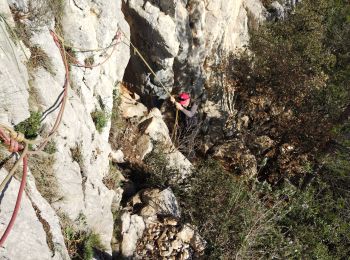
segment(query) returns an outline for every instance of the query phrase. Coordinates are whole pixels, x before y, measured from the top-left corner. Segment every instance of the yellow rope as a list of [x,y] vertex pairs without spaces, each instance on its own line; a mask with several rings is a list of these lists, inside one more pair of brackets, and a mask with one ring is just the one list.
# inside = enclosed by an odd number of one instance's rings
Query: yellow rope
[[121,32],[124,36],[124,37],[127,41],[132,48],[133,46],[134,51],[141,59],[147,67],[149,70],[154,76],[161,85],[168,95],[171,96],[170,92],[167,89],[156,74],[151,67],[144,57],[136,47],[128,38],[127,36],[121,28],[119,28]]
[[[12,176],[13,176],[21,161],[29,152],[28,147],[29,149],[29,144],[33,144],[42,143],[38,150],[40,151],[54,134],[57,128],[45,138],[41,140],[29,140],[24,137],[23,133],[17,132],[11,128],[7,126],[0,123],[0,127],[7,131],[10,136],[14,139],[19,142],[23,142],[25,145],[24,149],[20,157],[0,185],[0,192],[2,191]],[[155,77],[164,89],[169,96],[171,96],[170,92],[166,88],[151,67],[140,52],[128,38],[124,32],[120,29],[125,38],[133,48],[135,52],[141,59],[150,71]],[[86,49],[73,46],[64,43],[64,39],[58,35],[57,35],[61,42],[63,46],[82,51],[100,51],[105,50],[115,45],[113,44],[104,48],[90,49]],[[176,119],[174,127],[175,138],[176,134],[178,122],[178,109],[176,112]],[[65,62],[66,60],[66,53],[63,47],[64,57]],[[33,154],[38,151],[32,151],[29,153]],[[5,23],[5,18],[1,17]]]
[[23,158],[28,154],[28,146],[30,146],[26,143],[25,142],[25,146],[23,151],[20,157],[16,162],[11,170],[7,175],[0,185],[0,192],[2,192],[2,191],[10,179],[15,173],[15,172]]
[[173,142],[174,143],[175,143],[177,135],[178,121],[178,111],[180,110],[176,109],[176,116],[173,130],[172,134],[172,138],[171,138]]
[[[21,43],[22,43],[20,39],[18,38],[17,34],[11,27],[8,23],[5,18],[1,13],[0,16],[0,17],[3,21],[11,33],[16,39],[18,42],[21,49],[23,53],[26,58],[26,60],[30,60],[29,59]],[[10,42],[9,41],[10,47],[11,47],[14,54],[15,58],[17,62],[18,67],[19,69],[18,61],[17,61],[17,57],[14,52],[14,50]],[[4,31],[3,26],[2,28],[2,24],[1,26],[2,30]],[[7,36],[5,32],[3,33],[5,33],[7,39]]]
[[[129,46],[133,47],[134,51],[141,59],[147,67],[161,85],[165,91],[170,97],[171,95],[171,94],[166,88],[159,78],[153,70],[149,64],[141,53],[136,47],[129,39],[122,29],[120,27],[119,29],[129,44]],[[176,117],[173,130],[172,137],[173,142],[175,142],[176,137],[177,133],[178,121],[178,109],[176,109]]]

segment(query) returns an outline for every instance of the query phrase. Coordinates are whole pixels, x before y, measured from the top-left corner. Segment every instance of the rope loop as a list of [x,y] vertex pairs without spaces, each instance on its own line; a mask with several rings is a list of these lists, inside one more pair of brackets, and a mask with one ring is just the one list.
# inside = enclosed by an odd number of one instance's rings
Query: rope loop
[[13,139],[18,142],[19,142],[19,143],[24,141],[25,139],[25,137],[23,133],[19,132],[12,131],[10,135],[11,139]]

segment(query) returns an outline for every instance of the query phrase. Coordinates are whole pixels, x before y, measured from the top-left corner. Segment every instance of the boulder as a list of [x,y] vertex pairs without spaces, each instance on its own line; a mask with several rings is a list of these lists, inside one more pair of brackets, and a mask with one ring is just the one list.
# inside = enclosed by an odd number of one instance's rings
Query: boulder
[[120,149],[116,151],[111,150],[110,155],[109,155],[112,161],[116,163],[123,163],[125,162],[124,158],[124,154]]
[[278,1],[273,1],[269,7],[270,17],[270,19],[276,19],[280,20],[285,18],[286,14],[286,10],[285,9]]
[[151,139],[141,136],[141,141],[145,141],[142,146],[148,149],[142,149],[143,152],[142,155],[148,154],[145,152],[149,152],[151,147],[153,147],[152,143],[156,143],[160,145],[161,149],[155,152],[162,152],[168,160],[167,168],[177,170],[179,173],[180,179],[184,179],[190,175],[192,170],[192,165],[188,159],[180,152],[175,148],[169,135],[169,131],[167,126],[163,120],[162,116],[158,108],[153,108],[147,116],[142,119],[139,125],[140,130],[143,135],[147,135]]
[[166,215],[170,215],[179,218],[181,213],[180,214],[180,209],[176,199],[175,196],[170,188],[168,188],[161,191],[157,189],[150,190],[146,190],[141,193],[141,199],[144,204],[147,204],[154,208],[157,213],[157,214]]
[[119,89],[120,95],[120,101],[119,110],[121,113],[122,117],[127,119],[136,117],[137,118],[141,118],[147,114],[148,110],[143,104],[139,102],[140,97],[137,94],[130,91],[122,84],[120,84],[120,91]]
[[123,256],[126,257],[132,257],[134,253],[136,250],[137,241],[141,238],[145,229],[145,224],[142,217],[137,215],[132,215],[128,212],[124,212],[121,218],[122,220],[122,235],[123,237],[121,247],[121,251]]

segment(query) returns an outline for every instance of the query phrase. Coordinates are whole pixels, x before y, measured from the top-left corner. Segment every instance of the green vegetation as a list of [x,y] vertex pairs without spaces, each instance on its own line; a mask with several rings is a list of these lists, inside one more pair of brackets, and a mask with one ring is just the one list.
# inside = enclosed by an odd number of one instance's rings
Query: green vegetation
[[31,113],[30,111],[30,117],[22,122],[18,124],[14,127],[16,131],[20,132],[24,134],[26,138],[31,139],[33,139],[37,137],[40,129],[40,125],[41,113],[32,111]]
[[51,140],[52,141],[49,141],[46,145],[44,149],[44,153],[45,152],[51,155],[57,152],[56,144],[55,141]]
[[[218,70],[226,75],[226,85],[221,92],[235,88],[235,109],[246,115],[251,119],[249,131],[241,133],[249,141],[255,136],[267,135],[278,144],[267,154],[256,152],[256,158],[261,162],[266,156],[268,160],[261,174],[268,177],[271,182],[276,182],[283,176],[289,177],[302,176],[305,172],[305,165],[318,165],[329,144],[335,137],[332,131],[336,125],[343,123],[350,111],[350,93],[349,89],[350,77],[349,69],[350,59],[349,51],[350,23],[349,18],[350,12],[349,3],[345,1],[307,0],[298,4],[285,20],[270,22],[260,26],[259,30],[252,32],[249,48],[254,55],[243,54],[229,57]],[[284,144],[292,145],[294,150],[288,155],[280,152]],[[251,141],[246,145],[253,151],[257,151]]]
[[237,178],[232,173],[225,171],[215,160],[208,160],[200,164],[186,187],[172,187],[181,203],[184,220],[196,225],[200,233],[208,242],[206,254],[206,259],[346,259],[350,252],[350,236],[349,195],[345,197],[336,192],[328,182],[321,176],[314,179],[305,190],[299,188],[286,181],[278,186],[273,187],[265,182],[254,182],[247,183]]
[[105,249],[101,242],[99,235],[87,229],[86,224],[86,217],[81,213],[75,221],[71,221],[66,215],[61,213],[60,215],[62,231],[63,231],[65,242],[71,259],[76,260],[89,260],[93,259],[94,251],[97,250],[104,251]]
[[116,83],[114,88],[113,91],[113,107],[111,115],[111,125],[110,136],[109,141],[114,149],[118,149],[121,144],[126,142],[123,142],[123,138],[125,138],[124,134],[123,134],[128,125],[125,119],[122,117],[120,109],[121,99],[119,91],[117,89],[121,86],[117,86],[121,83]]
[[160,188],[164,188],[170,185],[173,186],[176,182],[176,180],[180,179],[180,173],[175,169],[169,168],[169,162],[164,153],[164,148],[160,145],[155,145],[155,147],[151,153],[147,154],[145,158],[144,157],[144,162],[146,166],[146,171],[148,172],[148,176],[147,183],[151,186],[155,187],[156,186]]
[[107,125],[109,116],[107,115],[109,114],[102,110],[96,110],[90,114],[92,118],[94,123],[95,123],[96,129],[99,133],[101,133],[104,127]]

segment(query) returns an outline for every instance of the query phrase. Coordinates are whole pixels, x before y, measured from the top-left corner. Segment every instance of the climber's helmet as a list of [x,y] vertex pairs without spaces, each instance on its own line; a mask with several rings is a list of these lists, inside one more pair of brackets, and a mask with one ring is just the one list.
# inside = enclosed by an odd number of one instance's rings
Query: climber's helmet
[[187,107],[189,105],[190,101],[190,94],[185,92],[181,92],[183,93],[180,93],[178,97],[179,99],[179,103],[183,106]]

